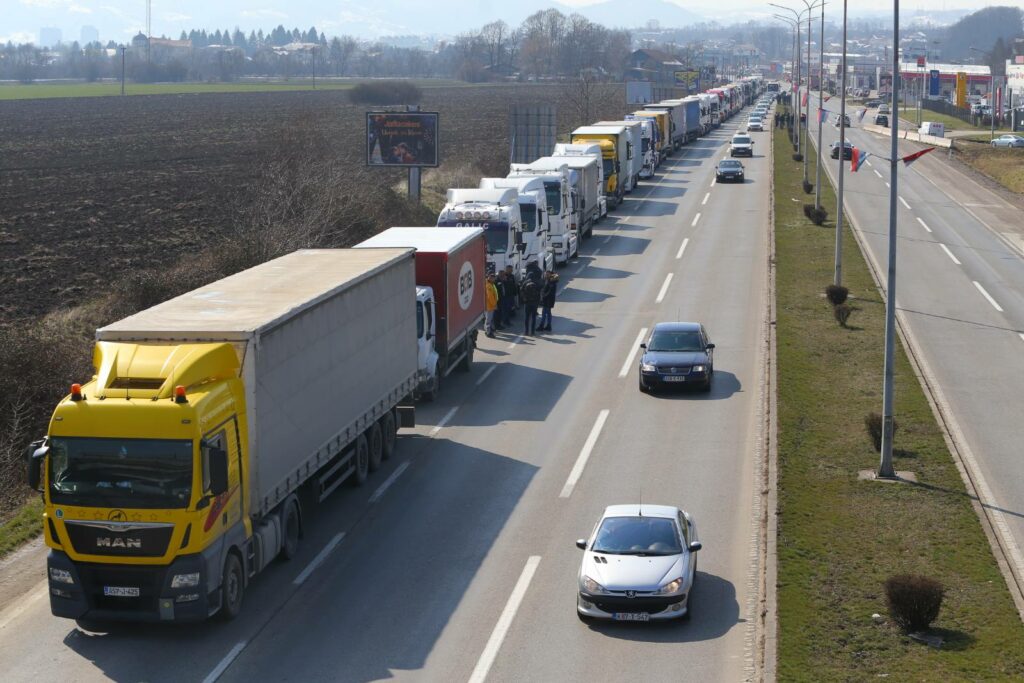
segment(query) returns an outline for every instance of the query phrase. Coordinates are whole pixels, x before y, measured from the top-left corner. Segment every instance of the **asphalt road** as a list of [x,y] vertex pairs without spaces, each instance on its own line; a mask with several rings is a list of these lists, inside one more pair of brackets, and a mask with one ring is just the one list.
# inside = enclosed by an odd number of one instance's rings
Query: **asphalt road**
[[[436,403],[418,408],[419,428],[401,437],[397,455],[361,489],[344,491],[325,502],[310,521],[299,559],[271,567],[250,585],[241,617],[230,623],[211,622],[189,627],[124,625],[91,632],[51,616],[43,586],[0,615],[0,655],[6,681],[53,680],[186,681],[363,681],[393,679],[425,681],[613,681],[744,680],[751,675],[754,657],[754,609],[757,597],[761,452],[769,191],[769,134],[760,134],[745,184],[713,185],[714,168],[740,118],[736,118],[664,163],[655,179],[640,186],[585,244],[581,256],[563,271],[553,332],[534,338],[518,338],[519,328],[482,341],[472,373],[452,375]],[[693,513],[703,545],[688,623],[583,625],[575,616],[576,575],[581,557],[574,539],[588,535],[605,505],[638,501],[679,505]],[[637,388],[635,353],[641,329],[663,320],[701,320],[717,345],[712,393],[642,395]]]
[[[1024,440],[1022,389],[1024,383],[1024,215],[1021,211],[944,161],[940,148],[908,167],[898,164],[897,307],[928,378],[958,440],[967,466],[1020,584],[1024,584],[1024,470],[1021,466],[1021,445]],[[854,146],[874,154],[856,174],[846,161],[844,203],[884,282],[888,266],[889,139],[861,129],[853,115],[854,126],[847,133]],[[823,127],[823,151],[839,136],[831,122]],[[900,143],[900,156],[925,147],[918,144]],[[826,168],[835,179],[839,162],[832,159]],[[834,99],[827,107],[838,109]],[[871,109],[864,122],[872,121]]]

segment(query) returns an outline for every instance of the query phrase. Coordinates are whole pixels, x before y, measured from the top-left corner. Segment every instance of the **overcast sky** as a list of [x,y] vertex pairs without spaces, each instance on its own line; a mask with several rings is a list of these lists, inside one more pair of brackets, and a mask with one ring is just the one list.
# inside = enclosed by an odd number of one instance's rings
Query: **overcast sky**
[[[411,33],[415,28],[402,23],[403,9],[424,8],[425,0],[153,0],[153,33],[176,37],[183,29],[196,28],[269,29],[281,23],[290,28],[315,26],[329,35],[348,33],[373,37],[403,29]],[[145,26],[145,0],[0,0],[0,42],[38,42],[40,27],[51,26],[59,28],[66,42],[79,39],[81,27],[88,25],[98,29],[102,40],[125,41]],[[547,4],[546,0],[431,0],[429,7],[435,12],[442,27],[444,16],[489,20],[504,19],[514,24],[520,20],[519,11]],[[746,20],[761,12],[768,13],[767,0],[717,0],[713,3],[695,0],[667,0],[690,11],[725,24]],[[904,0],[902,10],[906,16],[917,10],[938,9],[977,9],[994,3],[984,0]],[[893,6],[891,0],[853,0],[857,13],[883,11]],[[584,7],[602,0],[560,0],[563,5]],[[640,21],[624,21],[624,25],[643,24],[649,17],[639,17]],[[453,34],[469,27],[453,23]],[[1000,4],[1014,4],[1014,0],[1007,0]]]

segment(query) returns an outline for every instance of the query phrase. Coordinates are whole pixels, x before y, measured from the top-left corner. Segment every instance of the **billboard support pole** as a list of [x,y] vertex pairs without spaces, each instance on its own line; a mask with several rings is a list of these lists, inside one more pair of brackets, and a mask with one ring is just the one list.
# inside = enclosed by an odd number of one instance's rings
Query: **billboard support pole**
[[[421,196],[421,169],[418,167],[410,167],[408,170],[408,199],[413,202],[419,203]],[[419,112],[419,106],[417,105],[407,105],[406,112]]]

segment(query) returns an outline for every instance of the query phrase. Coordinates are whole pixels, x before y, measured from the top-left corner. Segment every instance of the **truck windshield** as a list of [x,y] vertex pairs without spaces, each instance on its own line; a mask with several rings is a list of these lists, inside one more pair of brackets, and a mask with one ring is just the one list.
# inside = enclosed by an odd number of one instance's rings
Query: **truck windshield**
[[474,227],[483,229],[488,253],[492,254],[499,253],[507,253],[508,245],[508,234],[510,225],[508,221],[460,221],[444,220],[438,222],[438,227]]
[[544,184],[546,196],[547,209],[549,214],[560,214],[562,209],[561,196],[561,183],[545,181]]
[[537,213],[536,204],[528,204],[520,202],[520,209],[524,232],[529,233],[536,232],[538,215]]
[[123,439],[52,437],[49,458],[49,492],[52,503],[89,507],[148,508],[185,508],[189,504],[192,492],[193,444],[188,440]]

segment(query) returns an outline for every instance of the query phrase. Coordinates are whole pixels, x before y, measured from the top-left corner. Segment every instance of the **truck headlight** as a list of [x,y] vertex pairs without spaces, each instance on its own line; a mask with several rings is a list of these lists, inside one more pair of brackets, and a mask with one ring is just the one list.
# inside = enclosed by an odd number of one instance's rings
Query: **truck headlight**
[[580,586],[587,592],[593,594],[603,594],[608,591],[603,586],[592,579],[588,576],[584,576]]
[[644,372],[655,372],[657,369],[656,365],[648,363],[641,363],[641,370]]
[[56,582],[68,584],[74,584],[74,580],[70,571],[65,569],[55,568],[49,568],[49,575],[51,580]]
[[200,572],[192,572],[194,573],[177,574],[172,577],[171,588],[174,589],[189,587],[194,587],[199,585],[200,576]]
[[666,584],[653,593],[655,595],[672,595],[678,592],[683,586],[683,578],[681,577]]

